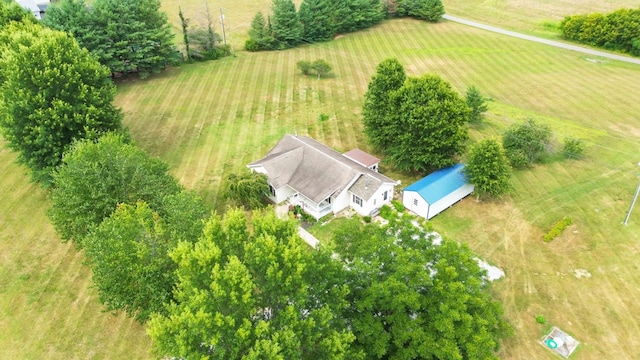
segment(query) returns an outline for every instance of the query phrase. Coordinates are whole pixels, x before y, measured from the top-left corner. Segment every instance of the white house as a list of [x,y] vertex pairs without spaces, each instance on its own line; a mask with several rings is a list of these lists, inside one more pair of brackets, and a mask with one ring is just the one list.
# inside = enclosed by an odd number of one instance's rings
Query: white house
[[405,208],[429,220],[473,192],[474,186],[468,183],[466,178],[463,172],[464,164],[456,164],[454,166],[436,171],[404,189],[403,192],[403,203]]
[[29,11],[39,20],[42,18],[46,10],[50,4],[50,0],[15,0],[20,6]]
[[[350,151],[350,158],[308,137],[289,135],[285,135],[267,154],[264,158],[247,165],[250,169],[267,175],[271,191],[270,199],[277,204],[287,201],[294,205],[300,205],[304,211],[318,219],[323,216],[331,213],[335,214],[349,207],[365,217],[380,208],[383,204],[391,202],[395,185],[395,181],[377,172],[379,159],[357,149]],[[370,166],[365,166],[352,158],[364,161]],[[370,169],[375,165],[375,171]],[[371,163],[373,159],[378,161]]]

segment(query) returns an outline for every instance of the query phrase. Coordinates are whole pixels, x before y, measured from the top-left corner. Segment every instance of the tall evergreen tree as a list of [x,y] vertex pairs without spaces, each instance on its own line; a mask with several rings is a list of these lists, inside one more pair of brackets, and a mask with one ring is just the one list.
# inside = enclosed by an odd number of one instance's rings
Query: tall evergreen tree
[[245,48],[249,51],[257,51],[274,49],[274,41],[270,25],[267,21],[262,13],[258,11],[252,20],[249,32],[248,31],[249,39],[245,43]]
[[441,0],[398,0],[395,14],[400,17],[407,16],[431,22],[438,22],[445,12],[444,7]]
[[303,0],[300,6],[299,13],[299,18],[303,28],[303,37],[305,41],[316,42],[326,41],[332,39],[336,30],[333,20],[333,8],[330,0]]
[[273,36],[277,47],[282,49],[297,46],[302,40],[302,33],[303,29],[298,17],[295,6],[292,0],[273,0],[272,11],[273,11],[272,26]]
[[382,21],[385,17],[384,6],[380,0],[332,0],[333,3],[332,8],[334,9],[333,18],[337,33],[347,33],[370,27]]
[[486,112],[488,108],[485,99],[478,88],[472,85],[467,89],[466,96],[466,102],[471,110],[470,118],[469,119],[470,123],[479,123],[483,121],[484,117],[484,112]]
[[370,143],[379,150],[384,150],[390,147],[397,137],[397,126],[391,122],[391,113],[395,111],[392,107],[390,100],[390,94],[402,87],[406,79],[405,71],[402,65],[394,57],[383,61],[377,67],[376,74],[372,77],[365,95],[365,100],[362,112],[363,118],[364,131],[368,138]]

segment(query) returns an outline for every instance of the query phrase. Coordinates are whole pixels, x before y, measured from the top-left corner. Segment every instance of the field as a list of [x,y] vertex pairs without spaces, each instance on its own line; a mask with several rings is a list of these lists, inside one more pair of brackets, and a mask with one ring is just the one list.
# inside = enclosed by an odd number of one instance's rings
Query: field
[[450,14],[530,34],[554,38],[558,37],[555,28],[565,16],[579,14],[597,12],[605,13],[620,8],[637,8],[640,4],[637,0],[487,0],[442,0],[446,10]]
[[[575,359],[640,358],[640,310],[633,301],[640,297],[640,281],[636,275],[640,266],[640,208],[636,208],[627,228],[621,224],[640,176],[640,106],[632,95],[640,92],[640,67],[589,57],[449,23],[432,25],[410,20],[396,20],[360,33],[343,36],[332,42],[287,51],[252,54],[237,51],[237,57],[177,68],[145,81],[131,80],[120,83],[117,101],[126,114],[125,122],[140,146],[169,163],[173,173],[186,187],[198,190],[216,209],[225,209],[218,192],[221,177],[262,156],[285,133],[307,134],[341,151],[356,147],[369,150],[361,131],[360,112],[363,95],[378,62],[388,57],[396,56],[412,76],[432,72],[451,82],[458,92],[475,83],[491,100],[487,124],[472,131],[473,140],[498,135],[509,125],[530,117],[550,125],[559,143],[567,134],[588,140],[586,161],[551,160],[531,170],[515,173],[513,196],[502,202],[479,202],[472,197],[434,219],[434,226],[444,234],[469,245],[477,254],[506,271],[508,277],[495,284],[495,295],[504,302],[507,318],[515,328],[515,337],[506,341],[499,355],[504,359],[551,359],[555,356],[536,343],[548,326],[557,325],[582,342]],[[46,220],[46,192],[29,183],[12,152],[0,150],[0,162],[4,171],[0,183],[0,352],[6,358],[148,358],[149,341],[141,327],[125,317],[101,313],[94,291],[88,289],[90,274],[72,245],[61,243]],[[269,1],[243,0],[212,6],[212,11],[223,6],[233,45],[241,43],[253,12],[262,6],[266,12]],[[490,14],[505,14],[515,3],[464,1],[444,1],[450,14],[463,16],[464,3],[478,10],[474,19],[501,26]],[[334,68],[332,77],[320,80],[303,76],[294,68],[297,60],[325,58]],[[555,7],[546,7],[529,18],[516,14],[507,27],[535,33],[539,24],[557,15]],[[575,222],[562,237],[547,245],[541,241],[542,234],[563,216],[571,216]],[[612,2],[586,2],[594,6],[584,10],[608,10]],[[548,324],[536,324],[535,315],[545,315]],[[542,2],[520,1],[527,10]],[[413,177],[404,175],[400,177],[406,185]],[[165,1],[165,8],[179,2]],[[567,9],[576,4],[564,0]]]

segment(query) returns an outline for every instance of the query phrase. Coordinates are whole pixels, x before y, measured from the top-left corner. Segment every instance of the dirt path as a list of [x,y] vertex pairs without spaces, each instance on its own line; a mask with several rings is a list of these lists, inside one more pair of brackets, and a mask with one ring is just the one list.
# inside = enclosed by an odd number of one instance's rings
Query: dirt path
[[526,40],[544,44],[568,50],[579,52],[590,55],[597,56],[640,65],[640,59],[610,53],[591,49],[561,42],[528,35],[515,32],[484,24],[445,14],[443,15],[443,19],[454,22],[501,34]]

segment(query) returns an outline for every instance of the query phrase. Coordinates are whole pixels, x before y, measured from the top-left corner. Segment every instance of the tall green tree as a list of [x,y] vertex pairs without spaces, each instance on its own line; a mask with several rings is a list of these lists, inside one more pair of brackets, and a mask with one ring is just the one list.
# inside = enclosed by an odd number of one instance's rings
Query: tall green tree
[[185,17],[182,11],[181,7],[179,7],[179,12],[178,14],[180,19],[182,32],[183,34],[183,40],[185,47],[186,57],[187,61],[190,61],[190,48],[189,33],[188,29],[189,25],[189,19],[185,18]]
[[29,12],[24,9],[13,0],[0,0],[0,29],[12,22],[31,23],[35,23],[36,21],[35,17]]
[[425,172],[430,169],[446,167],[454,164],[457,156],[463,154],[468,136],[466,125],[470,111],[463,99],[451,88],[450,84],[435,75],[426,75],[419,78],[409,78],[400,89],[390,94],[391,108],[395,110],[388,116],[389,122],[394,127],[394,135],[393,140],[384,150],[390,160],[394,162],[399,169]]
[[196,244],[180,243],[171,255],[178,267],[177,276],[176,301],[167,306],[167,315],[154,314],[147,328],[159,355],[187,358],[230,359],[356,359],[358,354],[350,353],[349,345],[354,339],[340,313],[348,303],[344,300],[348,291],[344,283],[344,271],[339,263],[332,260],[329,252],[310,250],[297,235],[297,226],[294,222],[277,219],[273,212],[254,214],[252,221],[253,231],[249,231],[246,217],[242,211],[233,208],[222,217],[213,216],[206,226],[203,237]]
[[484,114],[488,109],[485,99],[478,88],[472,85],[467,89],[466,96],[466,101],[467,105],[471,110],[469,121],[471,123],[481,123],[484,118]]
[[93,273],[92,280],[97,291],[100,302],[110,311],[121,310],[141,322],[146,321],[152,313],[164,312],[163,304],[172,300],[172,289],[176,281],[175,272],[176,265],[167,254],[176,245],[177,239],[171,237],[166,225],[159,216],[145,202],[139,202],[135,205],[122,204],[94,230],[84,239],[84,250]]
[[393,219],[383,227],[373,224],[343,228],[335,234],[336,253],[335,257],[348,267],[346,282],[351,291],[348,297],[351,305],[345,314],[356,337],[353,347],[364,352],[367,359],[497,359],[495,352],[502,337],[509,334],[509,327],[503,319],[501,304],[490,296],[490,284],[485,278],[485,271],[480,268],[475,257],[467,247],[447,239],[437,239],[425,224],[416,227],[407,217]]
[[333,22],[335,25],[337,33],[348,33],[370,27],[384,20],[386,16],[382,2],[379,0],[331,0],[333,10]]
[[94,35],[97,39],[95,48],[89,50],[98,57],[101,63],[105,65],[114,73],[125,73],[136,72],[143,78],[150,74],[159,72],[167,66],[177,61],[177,54],[173,43],[174,35],[165,13],[160,10],[160,0],[95,0],[93,14],[95,20],[93,24]]
[[102,31],[96,29],[94,13],[89,10],[84,0],[61,0],[61,1],[53,3],[47,8],[46,15],[41,22],[46,26],[58,30],[71,33],[81,46],[93,53],[97,46],[99,41],[104,39],[99,35]]
[[445,11],[441,0],[397,0],[397,7],[395,7],[395,12],[396,16],[408,16],[431,22],[436,22],[440,20]]
[[480,195],[487,195],[491,197],[498,197],[508,192],[511,188],[510,182],[511,176],[511,168],[504,150],[498,141],[492,139],[488,139],[475,144],[470,150],[468,160],[464,170],[469,182],[475,186],[475,192]]
[[521,124],[516,124],[507,129],[503,135],[503,147],[510,162],[514,168],[522,168],[530,166],[541,159],[545,153],[551,141],[551,130],[548,126],[534,122],[534,120],[530,119]]
[[62,32],[44,28],[37,24],[26,24],[12,23],[6,27],[0,37],[7,39],[8,46],[0,58],[0,128],[10,147],[19,152],[19,159],[31,169],[34,178],[48,184],[52,170],[62,162],[63,153],[70,148],[72,142],[84,139],[96,139],[104,132],[121,129],[121,111],[112,105],[116,90],[109,77],[109,71],[99,63],[69,35]]
[[248,31],[249,38],[245,43],[246,50],[251,51],[257,51],[273,49],[274,41],[271,29],[267,24],[267,21],[261,12],[257,12],[252,20],[249,32]]
[[396,125],[391,121],[391,114],[395,111],[390,100],[390,95],[402,87],[406,79],[406,74],[403,66],[394,58],[390,58],[385,60],[378,65],[375,73],[368,85],[363,108],[363,119],[364,131],[368,138],[370,143],[379,150],[384,150],[390,147],[396,139],[398,134]]
[[295,5],[292,0],[273,0],[272,10],[273,14],[272,21],[272,31],[276,47],[281,48],[281,49],[294,47],[301,43],[303,28],[299,20]]
[[270,188],[266,175],[261,173],[250,171],[245,169],[239,173],[232,173],[226,176],[223,186],[224,197],[233,201],[240,205],[243,205],[250,209],[256,209],[266,206],[267,194],[269,194]]
[[305,41],[312,42],[320,42],[332,39],[335,34],[336,29],[333,20],[333,10],[331,0],[303,0],[298,13],[300,22],[302,23],[303,28],[302,37]]
[[153,158],[132,144],[128,144],[122,135],[114,134],[106,134],[96,142],[86,141],[76,144],[65,156],[63,162],[53,175],[54,187],[50,195],[52,206],[48,214],[58,234],[65,240],[73,240],[76,247],[81,248],[84,237],[114,211],[117,205],[123,203],[132,205],[141,200],[146,202],[155,210],[161,209],[165,196],[178,194],[182,189],[174,178],[167,174],[168,166],[158,159]]

